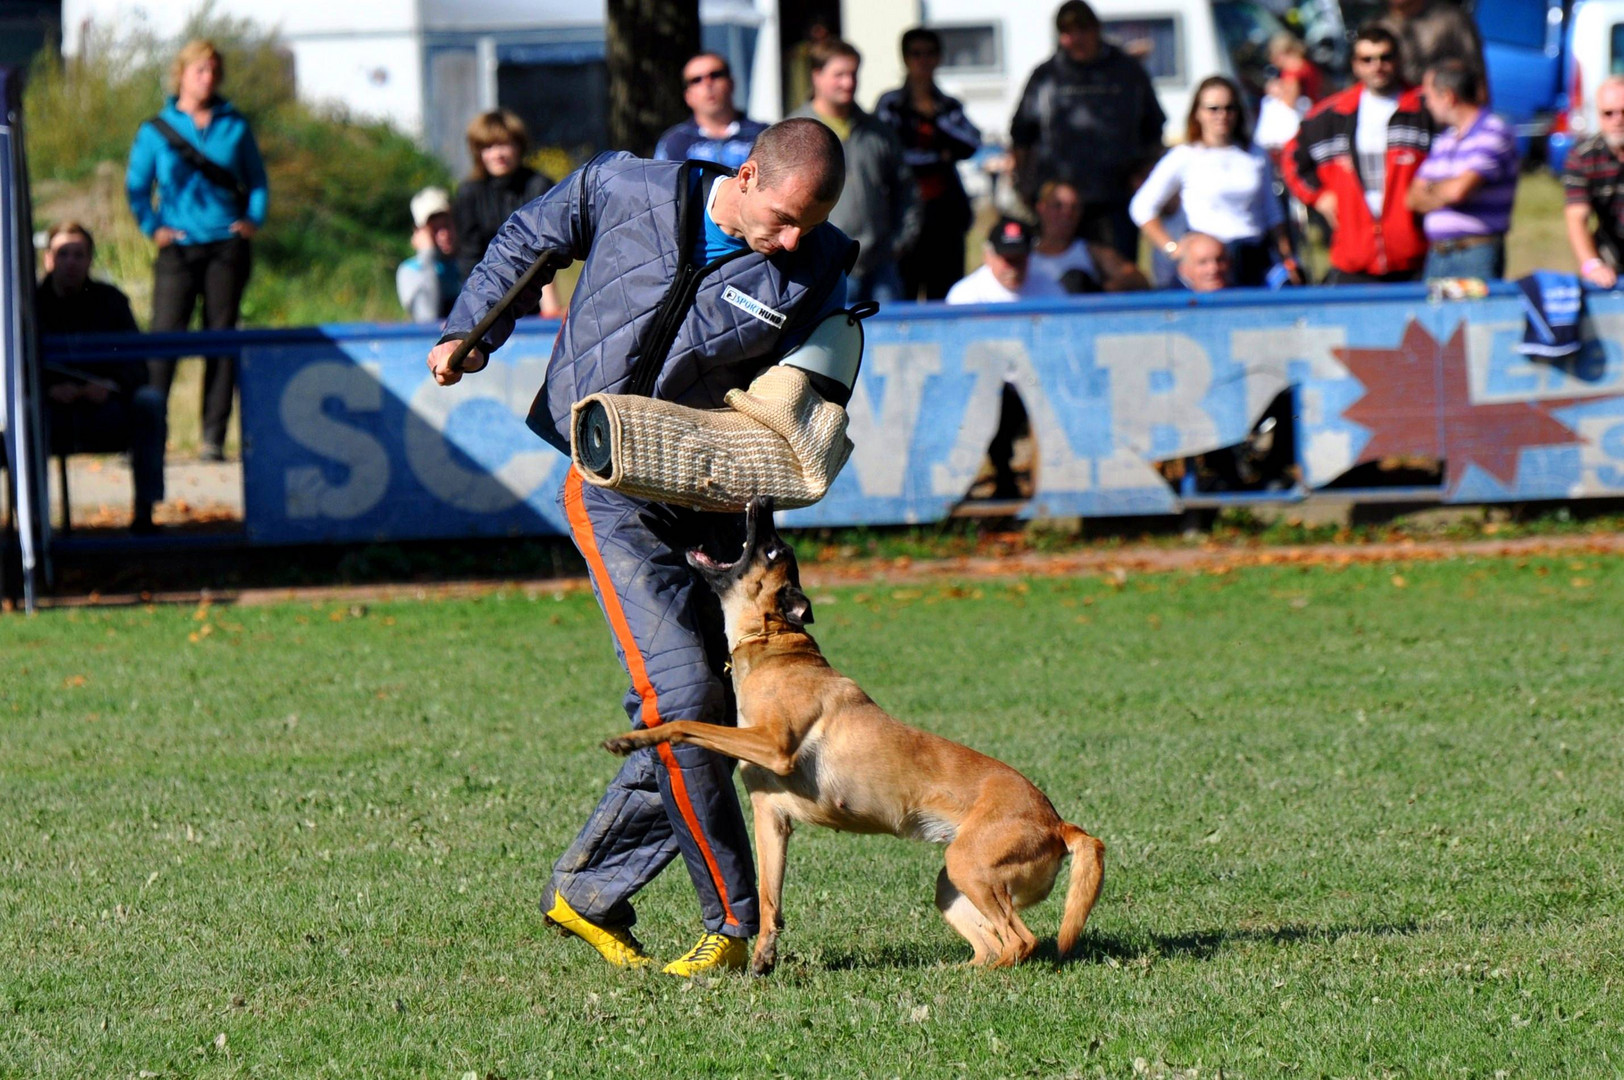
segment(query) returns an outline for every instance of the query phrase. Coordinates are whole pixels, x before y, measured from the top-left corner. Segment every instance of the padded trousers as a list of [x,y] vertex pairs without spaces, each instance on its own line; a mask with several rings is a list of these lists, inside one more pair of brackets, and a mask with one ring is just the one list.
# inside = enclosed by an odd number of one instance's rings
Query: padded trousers
[[[727,650],[719,600],[686,563],[685,551],[699,545],[718,560],[731,561],[743,550],[744,515],[702,512],[646,501],[586,484],[571,467],[560,499],[574,540],[587,563],[595,591],[632,684],[623,702],[633,727],[651,727],[673,719],[733,725],[737,721],[731,685],[723,674]],[[749,837],[732,779],[733,760],[692,745],[667,743],[637,751],[628,757],[571,847],[558,860],[541,906],[546,910],[556,889],[577,913],[600,926],[631,926],[636,920],[630,899],[680,853],[698,894],[705,929],[737,937],[752,937],[760,927]]]

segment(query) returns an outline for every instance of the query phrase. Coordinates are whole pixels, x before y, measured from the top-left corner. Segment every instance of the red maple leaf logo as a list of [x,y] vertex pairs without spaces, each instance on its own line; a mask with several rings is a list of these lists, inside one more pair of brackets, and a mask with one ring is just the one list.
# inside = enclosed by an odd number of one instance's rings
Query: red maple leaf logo
[[1573,401],[1472,403],[1470,396],[1464,321],[1441,348],[1435,338],[1412,318],[1396,349],[1337,348],[1333,352],[1366,389],[1364,396],[1344,411],[1345,417],[1373,432],[1356,464],[1392,457],[1425,457],[1446,462],[1445,489],[1452,492],[1473,462],[1509,489],[1515,486],[1519,456],[1524,447],[1577,444],[1583,441],[1571,429],[1545,412],[1544,405],[1565,405]]

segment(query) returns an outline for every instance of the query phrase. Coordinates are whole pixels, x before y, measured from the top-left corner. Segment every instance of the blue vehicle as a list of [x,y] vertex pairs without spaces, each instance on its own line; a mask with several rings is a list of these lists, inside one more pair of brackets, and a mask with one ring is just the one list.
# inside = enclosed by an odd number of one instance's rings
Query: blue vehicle
[[1609,76],[1624,74],[1624,0],[1572,0],[1566,19],[1563,54],[1562,89],[1555,118],[1548,136],[1548,160],[1554,168],[1560,168],[1571,146],[1597,129],[1595,94],[1600,83]]
[[1525,158],[1538,155],[1562,110],[1564,61],[1568,50],[1569,10],[1574,0],[1476,0],[1471,10],[1482,37],[1491,103],[1495,112],[1514,125]]

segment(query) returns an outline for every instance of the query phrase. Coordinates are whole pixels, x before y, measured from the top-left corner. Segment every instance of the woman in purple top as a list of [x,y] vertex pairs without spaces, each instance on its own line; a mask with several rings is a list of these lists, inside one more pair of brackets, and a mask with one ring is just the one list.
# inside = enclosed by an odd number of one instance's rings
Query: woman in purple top
[[1425,278],[1456,277],[1489,279],[1503,276],[1505,265],[1505,235],[1509,228],[1518,174],[1518,159],[1513,134],[1509,126],[1480,103],[1481,77],[1466,64],[1451,59],[1429,68],[1423,82],[1426,106],[1438,124],[1446,130],[1435,136],[1406,199],[1410,209],[1424,214],[1423,225],[1430,247],[1424,269]]

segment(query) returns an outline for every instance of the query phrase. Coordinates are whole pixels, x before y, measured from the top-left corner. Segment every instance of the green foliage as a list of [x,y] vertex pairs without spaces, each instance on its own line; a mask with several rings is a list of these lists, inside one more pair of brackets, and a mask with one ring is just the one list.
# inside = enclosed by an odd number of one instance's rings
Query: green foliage
[[[939,848],[803,827],[790,844],[780,970],[765,980],[736,975],[692,984],[606,968],[589,949],[546,932],[536,907],[552,859],[563,850],[619,764],[597,742],[620,727],[624,680],[591,593],[510,590],[459,601],[62,611],[8,623],[0,735],[0,1076],[744,1076],[781,1077],[1587,1076],[1616,1074],[1624,1019],[1618,910],[1624,755],[1617,731],[1624,559],[1583,556],[1066,579],[813,589],[819,640],[834,663],[898,715],[1010,761],[1108,846],[1105,890],[1074,962],[1053,963],[1058,897],[1026,915],[1043,943],[1036,962],[1006,973],[959,968],[968,951],[930,905]],[[638,933],[658,957],[674,957],[698,936],[693,887],[675,865],[640,898]]]
[[[409,253],[409,197],[424,184],[451,184],[445,167],[386,124],[353,120],[337,109],[315,108],[296,100],[290,59],[273,34],[250,21],[222,17],[206,9],[193,19],[179,41],[204,36],[221,48],[225,70],[224,94],[250,119],[266,162],[270,191],[269,219],[256,242],[256,267],[242,308],[244,325],[281,325],[360,320],[397,321],[403,317],[394,293],[393,267]],[[25,99],[25,121],[39,223],[77,217],[96,232],[100,272],[128,291],[139,315],[149,310],[152,246],[136,229],[123,199],[122,171],[137,126],[160,109],[167,89],[169,60],[180,42],[161,41],[142,29],[91,29],[80,56],[65,63],[48,51],[35,63]]]

